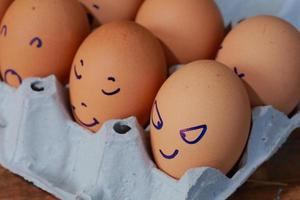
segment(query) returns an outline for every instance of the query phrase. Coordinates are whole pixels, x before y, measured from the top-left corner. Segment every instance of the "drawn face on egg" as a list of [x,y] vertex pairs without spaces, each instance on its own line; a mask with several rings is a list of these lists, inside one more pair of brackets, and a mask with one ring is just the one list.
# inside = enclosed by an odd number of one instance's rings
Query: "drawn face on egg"
[[[111,97],[116,96],[121,92],[121,88],[117,85],[119,84],[116,77],[114,76],[107,76],[106,79],[102,80],[99,79],[96,84],[92,84],[95,86],[95,85],[100,87],[98,88],[94,88],[95,92],[93,97],[98,96],[99,99],[107,97]],[[77,62],[73,65],[73,69],[71,73],[72,80],[78,82],[77,84],[81,84],[82,81],[84,86],[86,84],[89,84],[89,80],[88,80],[83,76],[86,67],[84,59],[80,59],[77,66]],[[101,124],[99,119],[94,116],[94,115],[90,117],[91,118],[87,120],[79,119],[81,118],[77,115],[76,110],[77,110],[75,105],[72,105],[72,111],[76,120],[77,121],[83,126],[93,130],[96,130]],[[80,109],[89,109],[88,106],[88,102],[81,102],[79,106],[80,106]],[[102,88],[99,86],[104,85],[106,85],[100,82],[105,82],[110,85],[110,88]]]
[[55,75],[58,81],[63,84],[67,84],[73,59],[78,48],[81,43],[89,33],[89,29],[88,20],[84,11],[79,2],[75,1],[45,0],[41,1],[31,0],[15,0],[8,9],[2,20],[0,27],[0,64],[2,76],[5,82],[14,87],[18,87],[26,78],[35,77],[45,78],[51,75]]
[[[3,80],[7,83],[11,85],[16,87],[22,84],[23,79],[19,72],[13,67],[15,66],[10,66],[6,65],[6,66],[1,67],[6,69],[2,70]],[[34,36],[26,43],[25,41],[24,44],[22,46],[28,50],[26,51],[32,51],[32,49],[40,49],[43,47],[43,43],[42,39],[38,36]],[[5,24],[4,24],[1,26],[0,35],[4,41],[5,40],[8,38],[9,38],[9,29],[7,25]],[[27,49],[26,47],[27,44]]]
[[116,21],[104,25],[94,31],[83,43],[78,50],[76,55],[73,61],[70,78],[70,98],[74,117],[79,124],[93,132],[97,132],[106,121],[114,119],[122,119],[134,116],[143,127],[149,123],[152,105],[158,90],[166,78],[167,73],[167,69],[163,50],[158,40],[147,30],[141,26],[133,22],[125,21]]
[[[185,127],[179,128],[176,135],[177,135],[177,140],[181,140],[182,142],[180,146],[174,146],[175,147],[168,146],[168,148],[172,148],[174,149],[170,152],[166,152],[163,148],[164,147],[159,148],[159,152],[161,157],[166,160],[177,159],[177,155],[178,157],[182,153],[181,157],[187,156],[184,154],[188,154],[188,152],[184,150],[186,150],[191,145],[196,145],[202,141],[200,140],[204,137],[208,130],[208,125],[204,124],[199,123],[199,124],[189,127]],[[163,129],[164,129],[164,125],[165,123],[161,113],[160,114],[158,103],[159,102],[155,101],[153,106],[152,113],[151,121],[152,125],[157,132],[157,134],[166,134]],[[180,148],[180,147],[181,146],[185,147],[184,148]]]

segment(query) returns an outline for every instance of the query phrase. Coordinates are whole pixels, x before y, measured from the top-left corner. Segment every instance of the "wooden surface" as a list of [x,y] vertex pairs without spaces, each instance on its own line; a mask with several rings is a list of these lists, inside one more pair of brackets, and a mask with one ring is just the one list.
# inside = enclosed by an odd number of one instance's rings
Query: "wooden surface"
[[[287,142],[277,154],[260,168],[256,172],[245,185],[240,188],[230,199],[231,200],[284,200],[300,200],[300,130],[296,130],[292,135]],[[0,167],[0,200],[38,200],[42,199],[51,200],[55,200],[55,198],[48,194],[36,188],[19,177],[12,174]]]

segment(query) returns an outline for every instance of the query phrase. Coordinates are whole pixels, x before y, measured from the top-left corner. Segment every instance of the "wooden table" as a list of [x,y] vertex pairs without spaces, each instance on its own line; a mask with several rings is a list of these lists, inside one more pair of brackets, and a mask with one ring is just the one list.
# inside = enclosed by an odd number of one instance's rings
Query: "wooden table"
[[[239,189],[229,200],[296,200],[300,200],[300,129],[293,133],[287,142],[277,154],[260,168],[257,171],[249,180],[246,184]],[[38,200],[42,199],[51,200],[55,200],[55,198],[48,194],[36,188],[19,177],[12,174],[0,167],[0,200]]]

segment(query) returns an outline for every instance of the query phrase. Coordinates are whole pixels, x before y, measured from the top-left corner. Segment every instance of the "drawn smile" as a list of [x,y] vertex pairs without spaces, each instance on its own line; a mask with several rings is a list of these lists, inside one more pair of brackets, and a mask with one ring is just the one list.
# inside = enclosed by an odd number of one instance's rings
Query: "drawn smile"
[[166,159],[173,159],[178,155],[179,151],[177,148],[173,153],[168,155],[169,154],[165,154],[161,149],[159,150],[161,155]]
[[76,107],[75,109],[75,106],[72,106],[73,113],[76,120],[81,124],[87,127],[93,127],[100,124],[98,120],[95,118],[93,118],[93,121],[89,123],[84,122],[80,120],[75,111]]
[[104,95],[110,96],[118,94],[121,90],[120,88],[116,89],[115,91],[109,92],[106,91],[102,89],[103,90],[101,90]]
[[77,72],[77,69],[75,64],[74,68],[74,72],[76,77],[76,79],[80,80],[82,77],[82,75]]
[[22,78],[21,77],[15,70],[11,69],[7,69],[5,72],[4,76],[4,80],[7,84],[7,76],[10,75],[16,76],[19,82],[19,84],[22,84]]

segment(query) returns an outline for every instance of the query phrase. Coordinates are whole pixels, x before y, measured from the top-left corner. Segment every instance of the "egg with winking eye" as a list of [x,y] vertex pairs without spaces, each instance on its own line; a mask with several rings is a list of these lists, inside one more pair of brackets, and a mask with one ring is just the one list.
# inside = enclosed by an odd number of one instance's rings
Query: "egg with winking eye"
[[116,21],[104,25],[94,31],[83,43],[76,54],[70,76],[70,96],[74,118],[80,125],[93,132],[97,132],[101,128],[102,124],[108,120],[115,119],[121,119],[133,116],[137,117],[140,124],[144,126],[149,122],[150,114],[153,100],[158,90],[166,78],[167,74],[167,68],[163,50],[160,43],[150,32],[141,26],[133,22],[125,21]]

